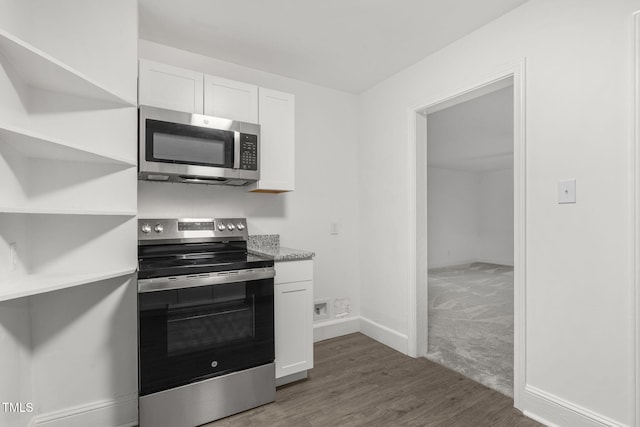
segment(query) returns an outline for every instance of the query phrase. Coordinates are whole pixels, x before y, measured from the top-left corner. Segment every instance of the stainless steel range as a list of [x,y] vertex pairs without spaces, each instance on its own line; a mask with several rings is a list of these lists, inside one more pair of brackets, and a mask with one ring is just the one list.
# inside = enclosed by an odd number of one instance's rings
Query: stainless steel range
[[273,260],[247,254],[247,224],[244,218],[208,219],[139,219],[139,244],[138,304],[139,320],[139,406],[141,427],[189,427],[196,426],[273,401],[275,397],[274,339]]

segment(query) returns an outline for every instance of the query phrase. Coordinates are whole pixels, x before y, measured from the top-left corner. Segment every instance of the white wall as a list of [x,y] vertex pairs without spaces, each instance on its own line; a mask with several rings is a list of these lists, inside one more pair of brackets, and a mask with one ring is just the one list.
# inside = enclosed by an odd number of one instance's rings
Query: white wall
[[[28,402],[34,403],[34,395],[31,385],[32,379],[31,360],[31,324],[29,302],[28,298],[18,300],[0,302],[0,402],[11,403],[22,403],[25,409]],[[13,413],[5,412],[4,405],[0,407],[0,427],[22,427],[27,425],[33,414],[28,412],[22,413]]]
[[[189,216],[204,217],[247,216],[250,234],[280,234],[281,245],[314,251],[314,299],[350,298],[354,317],[359,311],[358,230],[358,161],[357,96],[244,67],[143,40],[139,41],[140,57],[294,94],[296,110],[295,192],[280,194],[265,194],[247,193],[243,188],[144,182],[139,182],[139,217],[162,217]],[[331,221],[340,224],[340,235],[329,235]]]
[[470,263],[476,261],[480,222],[480,187],[478,177],[478,173],[474,172],[428,167],[428,189],[427,193],[428,201],[428,268],[435,268]]
[[482,172],[478,174],[479,196],[479,213],[478,236],[476,250],[476,257],[477,261],[506,265],[513,265],[514,257],[514,184],[513,169]]
[[[72,420],[78,425],[90,425],[96,415],[91,412],[101,412],[98,419],[102,425],[119,426],[137,421],[137,392],[138,388],[137,349],[137,283],[129,277],[112,279],[92,284],[31,297],[33,397],[38,414],[38,422],[48,426],[45,421],[56,420],[53,425],[68,425]],[[71,410],[73,417],[65,419],[65,413]]]
[[[631,200],[632,13],[640,8],[638,0],[532,0],[517,9],[372,88],[362,95],[360,177],[362,315],[406,338],[408,332],[409,264],[411,241],[407,227],[399,227],[385,235],[386,251],[378,248],[380,226],[391,219],[401,224],[410,220],[410,168],[408,110],[472,88],[521,63],[526,57],[526,365],[523,407],[529,413],[564,426],[571,420],[581,420],[574,425],[586,425],[589,420],[604,420],[613,424],[630,425],[634,422],[633,307]],[[556,204],[556,181],[571,177],[578,179],[579,203],[572,205]]]
[[513,169],[479,172],[428,167],[428,265],[430,269],[476,262],[486,262],[513,266],[514,233],[513,200]]

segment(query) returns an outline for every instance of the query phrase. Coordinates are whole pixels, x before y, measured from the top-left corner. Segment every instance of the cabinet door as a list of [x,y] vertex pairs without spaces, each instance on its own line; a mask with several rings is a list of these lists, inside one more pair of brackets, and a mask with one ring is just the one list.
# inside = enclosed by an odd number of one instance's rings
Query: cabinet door
[[139,60],[139,89],[138,100],[140,105],[147,105],[155,107],[200,114],[203,114],[203,83],[204,75],[195,71],[180,68],[145,60]]
[[281,284],[275,286],[275,341],[276,379],[313,368],[313,296],[312,281]]
[[295,99],[294,95],[267,89],[259,88],[259,123],[261,127],[260,152],[260,181],[249,188],[250,191],[265,192],[282,192],[294,190],[295,164]]
[[207,115],[254,123],[258,123],[258,88],[257,86],[213,76],[204,75],[204,114]]

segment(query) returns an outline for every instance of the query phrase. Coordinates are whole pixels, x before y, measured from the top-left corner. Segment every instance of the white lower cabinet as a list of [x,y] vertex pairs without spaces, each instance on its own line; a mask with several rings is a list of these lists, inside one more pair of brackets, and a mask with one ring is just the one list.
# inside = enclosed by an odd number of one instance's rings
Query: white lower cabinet
[[308,369],[313,368],[313,260],[296,261],[275,262],[276,276],[274,281],[275,297],[275,341],[276,381],[279,385],[305,378]]

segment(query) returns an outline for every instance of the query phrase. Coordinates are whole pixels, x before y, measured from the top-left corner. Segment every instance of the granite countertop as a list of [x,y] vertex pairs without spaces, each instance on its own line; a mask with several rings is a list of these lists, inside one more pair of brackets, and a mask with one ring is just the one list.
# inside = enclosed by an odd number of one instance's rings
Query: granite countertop
[[314,252],[280,246],[279,235],[250,235],[247,244],[249,253],[272,257],[276,261],[286,261],[307,260],[311,259],[315,256]]

